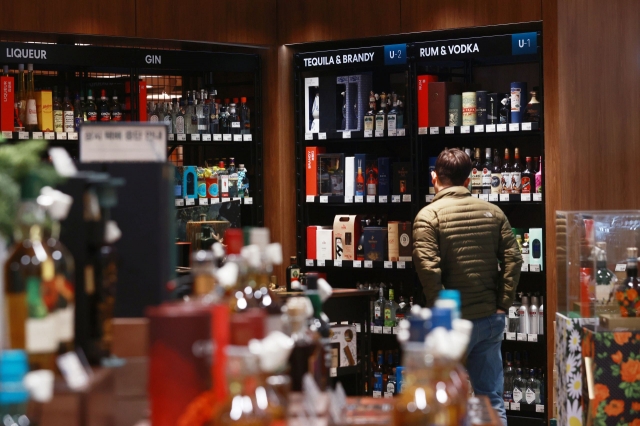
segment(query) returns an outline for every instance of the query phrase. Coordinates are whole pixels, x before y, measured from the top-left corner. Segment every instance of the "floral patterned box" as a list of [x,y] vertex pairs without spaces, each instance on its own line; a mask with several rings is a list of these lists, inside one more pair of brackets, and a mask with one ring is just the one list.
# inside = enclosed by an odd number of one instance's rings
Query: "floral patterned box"
[[[595,403],[591,407],[595,425],[610,426],[640,426],[640,330],[622,331],[616,331],[602,330],[594,331],[593,327],[584,327],[584,338],[582,344],[582,356],[587,357],[592,357],[594,361],[595,395]],[[585,387],[584,398],[588,398]],[[586,375],[582,376],[586,384]]]
[[598,324],[598,318],[569,318],[556,312],[555,333],[555,363],[558,376],[558,380],[555,387],[557,407],[557,418],[559,426],[580,426],[586,424],[583,420],[582,371],[583,361],[582,354],[583,326],[589,324]]

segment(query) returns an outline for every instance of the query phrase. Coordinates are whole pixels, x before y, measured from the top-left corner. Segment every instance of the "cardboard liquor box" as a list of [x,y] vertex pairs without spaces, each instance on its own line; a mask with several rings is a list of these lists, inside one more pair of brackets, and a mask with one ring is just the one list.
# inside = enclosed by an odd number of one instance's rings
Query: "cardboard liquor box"
[[347,197],[353,197],[355,194],[355,157],[345,157],[345,173],[344,177],[345,195]]
[[529,231],[530,255],[529,256],[529,265],[540,265],[540,270],[543,271],[543,246],[543,232],[542,228],[530,228]]
[[318,196],[318,155],[325,152],[325,147],[317,147],[311,146],[306,148],[305,166],[306,174],[306,196]]
[[337,131],[342,132],[340,131],[350,130],[347,118],[349,114],[349,111],[347,99],[347,89],[349,78],[348,76],[336,76],[335,95],[337,103],[335,112],[336,116],[335,119],[336,121]]
[[412,166],[410,162],[396,162],[392,164],[393,176],[392,180],[393,188],[393,195],[406,194],[411,194],[413,190],[413,183]]
[[387,243],[388,229],[385,227],[367,227],[362,230],[364,238],[364,256],[365,260],[378,261],[384,261],[387,257]]
[[184,166],[183,169],[183,183],[182,198],[197,198],[197,175],[195,166]]
[[344,154],[317,154],[317,161],[318,165],[317,170],[318,194],[322,195],[344,196]]
[[0,104],[0,131],[14,131],[14,96],[15,88],[14,86],[15,82],[13,77],[5,76],[0,77],[0,89],[1,93]]
[[419,75],[417,78],[417,84],[418,92],[417,96],[418,110],[418,129],[426,129],[430,126],[429,117],[429,82],[437,82],[437,76],[433,75]]
[[352,366],[357,364],[357,348],[356,325],[337,325],[331,327],[331,344],[338,343],[340,347],[339,367],[343,367]]
[[[313,107],[316,100],[316,96],[320,93],[318,92],[319,86],[319,81],[318,77],[314,77],[310,78],[305,78],[305,87],[304,85],[305,93],[305,133],[319,133],[319,111],[316,113],[317,117],[314,117]],[[318,108],[319,106],[319,98],[318,100]]]
[[355,260],[357,242],[359,241],[361,229],[361,224],[360,217],[356,215],[336,215],[334,219],[333,230],[333,238],[335,242],[334,249],[334,259],[339,260]]
[[175,166],[174,194],[175,198],[183,198],[183,192],[184,172],[184,167],[182,166]]
[[388,230],[388,260],[393,261],[412,261],[412,222],[398,221],[390,221],[387,226]]
[[52,93],[50,90],[43,90],[34,92],[36,102],[38,125],[42,132],[50,132],[54,131],[53,122],[53,116]]
[[463,85],[459,83],[449,82],[428,82],[428,118],[429,126],[434,127],[442,127],[447,126],[449,117],[448,110],[448,103],[449,95],[462,93]]
[[325,226],[316,228],[316,259],[333,260],[333,244],[334,246],[333,237],[333,227],[323,227]]
[[318,226],[307,226],[307,250],[306,259],[317,259],[317,229],[321,227]]
[[379,157],[377,162],[378,164],[378,195],[387,196],[391,195],[391,187],[390,164],[390,157]]
[[349,81],[346,94],[348,107],[346,113],[348,130],[360,131],[364,129],[364,116],[368,109],[369,95],[372,88],[372,73],[362,74],[349,76]]

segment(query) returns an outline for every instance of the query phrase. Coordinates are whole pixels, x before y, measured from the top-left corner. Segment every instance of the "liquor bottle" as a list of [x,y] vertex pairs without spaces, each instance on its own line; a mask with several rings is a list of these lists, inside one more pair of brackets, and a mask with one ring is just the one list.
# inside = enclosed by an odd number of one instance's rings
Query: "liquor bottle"
[[530,305],[528,309],[529,315],[529,329],[528,334],[538,334],[538,296],[532,296]]
[[514,156],[515,156],[511,171],[511,193],[520,194],[522,189],[522,184],[521,180],[522,174],[522,166],[520,163],[519,152],[519,148],[516,147]]
[[224,198],[230,198],[229,189],[229,175],[226,169],[224,161],[220,161],[218,165],[218,184],[220,196]]
[[80,96],[77,92],[76,94],[74,104],[74,130],[75,132],[79,132],[80,125],[84,120],[84,110],[83,112]]
[[377,362],[373,369],[373,376],[374,380],[373,391],[373,397],[381,397],[381,393],[383,392],[383,385],[384,363],[384,357],[382,351],[378,351],[377,358]]
[[504,161],[502,165],[501,176],[501,194],[509,194],[511,191],[511,167],[509,159],[509,149],[505,147]]
[[185,128],[185,134],[191,134],[197,133],[197,119],[194,102],[195,102],[195,94],[188,90],[187,95],[187,102],[186,107],[184,112]]
[[380,110],[376,113],[375,120],[375,128],[376,132],[383,132],[383,137],[385,129],[386,131],[385,125],[387,121],[387,96],[385,92],[380,93]]
[[83,115],[83,121],[89,121],[87,120],[87,116],[86,109],[87,105],[85,101],[85,98],[84,93],[81,89],[80,94],[81,108]]
[[[473,170],[471,170],[468,177],[469,179],[469,183],[467,189],[470,191],[468,192],[472,192],[473,186],[473,178],[472,180],[473,174]],[[469,148],[465,148],[464,151],[470,159],[472,164],[473,164],[473,158],[471,155],[471,149]]]
[[367,176],[367,183],[366,188],[368,197],[369,196],[373,196],[377,195],[377,185],[378,181],[375,170],[373,166],[374,165],[370,165],[368,169]]
[[491,171],[491,194],[497,194],[501,193],[501,160],[497,149],[494,149],[494,153],[493,164]]
[[173,133],[173,122],[174,118],[173,103],[167,103],[166,105],[166,109],[165,114],[163,120],[164,123],[167,128],[167,133]]
[[480,194],[483,192],[482,175],[483,165],[481,161],[481,152],[480,148],[475,148],[475,161],[472,170],[471,175],[472,194]]
[[318,351],[318,345],[314,342],[307,326],[307,303],[303,298],[293,298],[287,299],[287,314],[290,320],[291,328],[292,331],[291,336],[294,342],[294,347],[289,358],[291,381],[291,391],[296,392],[301,392],[303,379],[304,375],[309,372],[310,364],[310,358]]
[[290,264],[286,270],[287,281],[286,286],[287,292],[296,291],[300,289],[293,290],[292,286],[292,282],[295,281],[300,282],[300,268],[297,264],[297,256],[290,256]]
[[74,107],[70,100],[68,87],[66,87],[62,105],[63,111],[63,132],[75,132],[74,119]]
[[94,100],[93,94],[90,88],[87,92],[87,101],[85,109],[86,113],[86,121],[93,122],[98,122],[98,113],[97,106]]
[[229,115],[229,120],[231,129],[231,134],[241,134],[241,127],[240,118],[236,110],[236,103],[232,103],[230,104]]
[[240,118],[242,132],[240,133],[244,134],[251,134],[251,129],[250,110],[247,105],[247,101],[246,97],[241,97],[240,100],[239,114]]
[[516,368],[516,374],[513,383],[513,387],[512,396],[513,402],[518,403],[522,403],[523,401],[524,394],[526,391],[526,385],[525,381],[522,376],[522,368]]
[[521,301],[522,299],[522,304],[519,309],[518,313],[519,319],[519,333],[530,334],[529,323],[529,313],[528,309],[529,301],[528,296],[522,296]]
[[249,197],[249,181],[248,172],[244,164],[240,164],[238,168],[238,196],[241,198]]
[[376,100],[374,92],[370,90],[369,99],[369,108],[364,117],[364,129],[365,133],[370,133],[371,137],[373,135],[376,112]]
[[[122,113],[121,106],[118,100],[117,92],[115,90],[113,93],[110,111],[111,115],[111,121],[120,122],[122,121]],[[165,123],[166,121],[166,117],[168,116],[170,119],[170,115],[165,116]]]
[[538,334],[540,335],[544,335],[544,303],[543,296],[540,296],[540,305],[538,309]]
[[39,131],[37,111],[37,107],[35,97],[35,84],[34,79],[33,64],[27,64],[28,72],[27,82],[26,109],[26,117],[25,130],[29,132],[34,132]]
[[394,299],[394,289],[390,287],[389,290],[389,300],[385,303],[384,322],[384,326],[389,327],[395,327],[397,324],[396,313],[397,315],[398,305]]
[[476,91],[476,124],[483,125],[487,124],[487,114],[488,92],[486,91]]
[[530,369],[530,376],[526,384],[526,388],[525,395],[524,399],[526,404],[530,405],[541,404],[540,393],[540,381],[536,378],[535,369]]
[[58,95],[58,91],[57,86],[53,86],[53,101],[52,105],[53,115],[53,132],[63,132],[64,126],[64,115],[63,111],[62,104]]
[[538,169],[535,175],[535,192],[538,193],[542,193],[543,178],[542,175],[542,157],[539,157]]
[[505,356],[505,365],[503,373],[503,379],[504,377],[503,386],[503,399],[505,404],[513,402],[513,393],[514,387],[515,371],[512,365],[511,353],[506,351]]
[[462,125],[466,126],[467,125],[471,126],[476,124],[476,92],[462,92]]
[[179,105],[176,111],[174,126],[174,130],[176,134],[185,134],[186,132],[185,114],[184,107],[184,99],[179,99]]
[[224,104],[221,106],[219,116],[220,129],[220,133],[225,134],[230,134],[229,108],[229,99],[225,99]]
[[620,312],[623,317],[640,317],[640,309],[636,308],[636,307],[640,301],[640,282],[638,278],[638,249],[635,247],[629,247],[627,250],[627,268],[626,266],[627,277],[621,284],[616,287],[615,292],[615,298],[618,302],[620,308]]
[[205,178],[205,181],[207,189],[207,198],[219,198],[218,175],[218,170],[217,165],[209,169],[211,173],[210,176]]
[[530,249],[529,234],[525,232],[524,236],[524,240],[522,244],[521,254],[522,256],[523,261],[523,265],[525,265],[528,267],[530,260]]
[[491,148],[485,148],[485,162],[482,171],[482,177],[481,175],[482,183],[482,194],[492,194],[492,175],[493,165],[491,157]]
[[28,353],[31,369],[54,369],[58,344],[54,311],[57,300],[53,260],[43,241],[43,226],[45,219],[45,212],[36,202],[40,189],[39,180],[32,174],[28,174],[21,185],[21,200],[16,217],[17,221],[14,238],[15,244],[4,265],[5,299],[9,324],[9,340],[11,349],[23,349]]
[[521,186],[522,188],[521,193],[525,194],[526,193],[532,193],[532,184],[535,180],[535,174],[533,170],[532,159],[531,157],[526,157],[526,167],[521,176]]
[[[102,89],[101,92],[100,102],[98,108],[99,121],[104,122],[109,122],[111,119],[111,114],[110,107],[108,99],[106,95],[106,90]],[[157,122],[157,109],[155,114]],[[152,121],[154,120],[149,120]]]
[[215,91],[213,89],[210,93],[210,99],[211,101],[209,109],[210,116],[209,117],[209,132],[213,134],[220,134],[219,121],[219,104],[215,101],[214,95]]
[[26,124],[27,106],[27,92],[26,75],[24,69],[24,64],[19,64],[18,67],[19,68],[18,75],[16,98],[17,100],[19,115],[18,114],[19,120],[23,128]]
[[15,102],[17,103],[14,103],[14,131],[24,131],[24,127],[23,124],[20,119],[19,114],[20,116],[19,109],[19,103]]
[[390,135],[397,134],[397,128],[398,120],[397,122],[398,114],[398,108],[397,94],[393,91],[389,96],[391,105],[391,109],[389,111],[387,115],[387,128]]
[[364,196],[365,194],[365,180],[363,175],[362,172],[361,162],[359,160],[358,166],[358,170],[356,178],[355,195],[358,196]]
[[237,170],[235,165],[235,161],[234,157],[230,157],[230,164],[227,170],[229,177],[229,197],[234,198],[238,196],[238,175]]
[[200,94],[200,103],[199,101],[196,107],[197,125],[198,133],[205,134],[209,132],[210,108],[207,96],[207,92],[203,89],[201,89]]
[[386,300],[384,297],[384,288],[380,286],[379,293],[379,299],[374,302],[374,326],[384,326],[384,318],[385,312],[384,312],[386,304]]
[[540,119],[541,107],[539,102],[536,97],[537,93],[535,90],[530,92],[531,97],[528,104],[526,105],[524,122],[532,122],[539,123]]
[[462,123],[462,96],[459,94],[450,94],[448,100],[449,104],[448,111],[448,126],[460,126]]
[[607,305],[611,293],[617,282],[617,277],[607,266],[607,246],[605,242],[597,242],[595,250],[596,260],[596,271],[595,275],[596,285],[596,303],[601,306]]
[[499,113],[499,123],[502,124],[508,124],[509,122],[511,107],[510,94],[505,94],[504,97],[501,102],[501,105]]

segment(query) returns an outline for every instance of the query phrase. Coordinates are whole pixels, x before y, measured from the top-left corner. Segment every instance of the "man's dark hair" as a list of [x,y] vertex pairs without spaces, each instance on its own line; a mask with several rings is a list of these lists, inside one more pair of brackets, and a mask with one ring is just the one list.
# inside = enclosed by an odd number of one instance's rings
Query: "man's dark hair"
[[470,157],[463,151],[453,148],[455,149],[446,149],[440,153],[437,159],[435,167],[435,171],[441,183],[445,185],[459,186],[463,186],[465,181],[470,175],[472,168],[472,163]]

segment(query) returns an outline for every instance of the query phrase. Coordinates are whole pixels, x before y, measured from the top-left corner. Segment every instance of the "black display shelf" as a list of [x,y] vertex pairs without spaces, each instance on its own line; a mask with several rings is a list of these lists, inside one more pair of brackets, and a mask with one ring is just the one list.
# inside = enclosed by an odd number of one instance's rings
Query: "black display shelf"
[[487,125],[454,126],[419,128],[418,135],[422,137],[446,137],[455,135],[484,136],[496,137],[505,136],[511,137],[515,135],[536,135],[540,133],[540,127],[538,122],[531,123],[515,123]]
[[364,204],[401,204],[411,206],[412,200],[411,194],[403,194],[401,195],[375,196],[359,196],[349,197],[332,195],[318,196],[308,196],[305,198],[305,202],[311,204],[330,204],[341,205]]
[[255,206],[253,197],[245,197],[223,198],[219,197],[217,198],[179,198],[175,199],[175,208],[185,208],[192,207],[205,206],[225,203],[230,202],[238,202],[244,206]]
[[380,134],[374,132],[365,134],[365,131],[333,132],[309,133],[304,133],[304,139],[308,145],[316,145],[324,143],[353,142],[360,142],[364,141],[369,142],[392,143],[404,142],[406,143],[411,141],[408,134],[408,129],[402,129],[400,134],[392,135],[387,134],[387,131]]
[[340,261],[332,260],[305,259],[305,267],[309,268],[346,269],[379,269],[408,270],[413,269],[413,261],[375,261],[359,260],[361,261],[345,260]]
[[[517,205],[521,204],[528,205],[534,205],[543,206],[543,198],[542,193],[531,193],[529,194],[471,194],[472,197],[479,198],[494,204],[501,205]],[[425,195],[425,202],[428,204],[432,202],[436,194]]]
[[243,143],[248,144],[253,141],[253,134],[240,134],[236,135],[226,134],[227,135],[219,134],[177,134],[173,133],[168,135],[168,142],[173,145],[184,145],[193,144],[197,145],[204,144],[236,144]]

